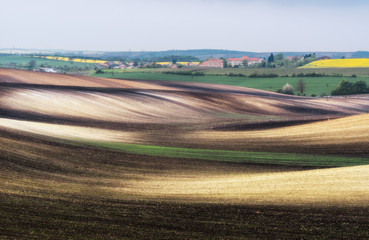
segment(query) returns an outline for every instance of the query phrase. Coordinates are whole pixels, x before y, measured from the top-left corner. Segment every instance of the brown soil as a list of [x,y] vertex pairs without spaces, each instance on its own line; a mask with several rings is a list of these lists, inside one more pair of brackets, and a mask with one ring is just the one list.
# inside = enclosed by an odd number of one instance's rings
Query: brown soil
[[337,154],[369,156],[369,114],[369,102],[365,96],[349,98],[323,99],[295,97],[243,88],[202,84],[134,81],[105,79],[0,69],[0,216],[0,238],[33,239],[67,238],[84,239],[102,238],[175,239],[210,239],[216,235],[218,239],[267,238],[318,239],[367,238],[369,186],[368,166],[324,169],[227,163],[129,154],[105,149],[67,144],[61,141],[78,139],[201,148],[232,149],[245,149],[258,151],[297,152],[320,154]]
[[317,151],[323,153],[368,154],[368,140],[367,115],[334,121],[336,118],[369,112],[369,102],[365,95],[348,98],[321,99],[291,96],[238,87],[207,84],[133,81],[53,74],[15,70],[0,69],[0,127],[25,131],[43,135],[69,139],[74,138],[160,145],[236,149],[245,149],[259,151],[313,152]]

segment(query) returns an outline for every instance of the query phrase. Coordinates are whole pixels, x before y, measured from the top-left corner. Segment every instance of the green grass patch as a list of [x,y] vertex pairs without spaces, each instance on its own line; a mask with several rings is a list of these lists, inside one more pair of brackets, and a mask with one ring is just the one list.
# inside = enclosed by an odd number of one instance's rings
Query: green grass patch
[[282,67],[280,68],[234,68],[212,69],[204,69],[205,74],[213,74],[211,75],[222,74],[222,75],[231,73],[235,74],[239,74],[250,75],[254,73],[261,74],[267,74],[272,73],[277,74],[280,76],[290,75],[296,74],[296,75],[301,73],[306,74],[310,74],[314,72],[318,74],[335,75],[351,76],[354,75],[364,77],[369,77],[369,68],[336,68],[314,69],[292,68],[286,68]]
[[245,163],[266,164],[286,165],[295,166],[324,167],[338,167],[364,165],[369,164],[369,159],[367,158],[352,157],[332,156],[312,155],[306,154],[284,153],[254,152],[241,151],[221,150],[200,149],[169,147],[120,143],[108,142],[86,141],[77,141],[81,144],[117,150],[132,154],[178,158],[199,159],[212,161],[231,162]]
[[71,67],[87,67],[85,66],[92,67],[96,65],[96,64],[72,62],[61,61],[46,59],[35,57],[20,56],[16,56],[10,55],[12,56],[0,56],[0,67],[9,67],[26,68],[28,64],[31,60],[35,60],[36,62],[36,66],[39,67],[42,65],[46,65],[53,68],[68,66]]
[[[310,97],[313,93],[318,96],[325,94],[330,95],[331,91],[335,89],[343,77],[288,77],[266,78],[254,78],[240,77],[218,76],[207,75],[203,76],[189,76],[183,75],[165,74],[158,72],[139,72],[137,71],[133,72],[129,71],[125,72],[114,72],[116,73],[109,72],[102,74],[92,74],[92,76],[99,77],[110,78],[131,79],[154,80],[176,81],[221,84],[245,87],[269,91],[276,91],[281,88],[287,83],[291,84],[292,86],[296,87],[298,81],[301,79],[306,83],[306,95]],[[366,82],[369,86],[369,77],[358,77],[353,79],[357,81],[361,80]]]

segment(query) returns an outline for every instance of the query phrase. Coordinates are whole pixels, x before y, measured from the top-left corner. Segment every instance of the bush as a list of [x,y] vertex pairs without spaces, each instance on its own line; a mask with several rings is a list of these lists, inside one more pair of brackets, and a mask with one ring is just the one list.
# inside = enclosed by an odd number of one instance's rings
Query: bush
[[198,71],[166,71],[162,73],[167,74],[182,75],[193,76],[204,76],[205,74],[204,72]]
[[249,78],[275,78],[279,77],[279,75],[274,73],[264,74],[266,73],[262,74],[254,73],[250,75],[249,74]]
[[94,72],[97,74],[101,74],[105,73],[103,70],[99,69]]
[[192,75],[197,76],[203,76],[206,74],[204,72],[196,71],[197,72],[193,72]]
[[361,80],[356,82],[353,85],[353,91],[356,93],[360,94],[367,93],[369,89],[367,87],[367,83],[364,81]]
[[241,73],[236,74],[232,73],[229,73],[228,76],[231,77],[245,77],[247,76]]
[[335,90],[334,89],[331,93],[331,95],[343,95],[358,94],[369,93],[369,90],[366,82],[361,80],[354,83],[348,81],[344,79],[338,84],[338,85]]
[[166,71],[162,73],[167,74],[182,75],[192,75],[192,72],[190,71]]
[[288,83],[287,83],[283,86],[282,91],[284,94],[294,95],[293,89],[292,85],[291,85]]
[[331,95],[345,95],[352,94],[353,90],[353,84],[350,82],[344,79],[340,81],[340,82],[336,88],[336,89],[331,92]]

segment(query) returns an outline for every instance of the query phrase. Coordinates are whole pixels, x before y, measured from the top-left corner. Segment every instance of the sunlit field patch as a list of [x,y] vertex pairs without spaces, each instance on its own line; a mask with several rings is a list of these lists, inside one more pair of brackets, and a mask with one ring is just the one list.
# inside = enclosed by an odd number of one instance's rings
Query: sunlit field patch
[[88,59],[72,58],[65,57],[49,56],[42,56],[39,58],[43,58],[51,60],[65,61],[70,62],[88,63],[104,63],[107,62],[102,60]]
[[364,68],[369,67],[369,59],[365,58],[361,59],[334,59],[320,60],[312,62],[304,66],[300,67],[301,68]]

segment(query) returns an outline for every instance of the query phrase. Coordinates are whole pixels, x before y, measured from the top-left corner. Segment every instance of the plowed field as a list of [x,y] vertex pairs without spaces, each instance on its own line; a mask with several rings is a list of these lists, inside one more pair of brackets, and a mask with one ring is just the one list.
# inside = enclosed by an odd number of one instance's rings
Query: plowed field
[[221,239],[254,238],[341,238],[367,237],[369,186],[368,170],[369,158],[369,97],[365,95],[336,98],[317,98],[297,97],[238,87],[206,84],[133,81],[95,78],[0,69],[0,214],[0,238],[28,239],[33,238],[76,238],[80,239],[103,238],[154,238],[211,238],[213,233]]

